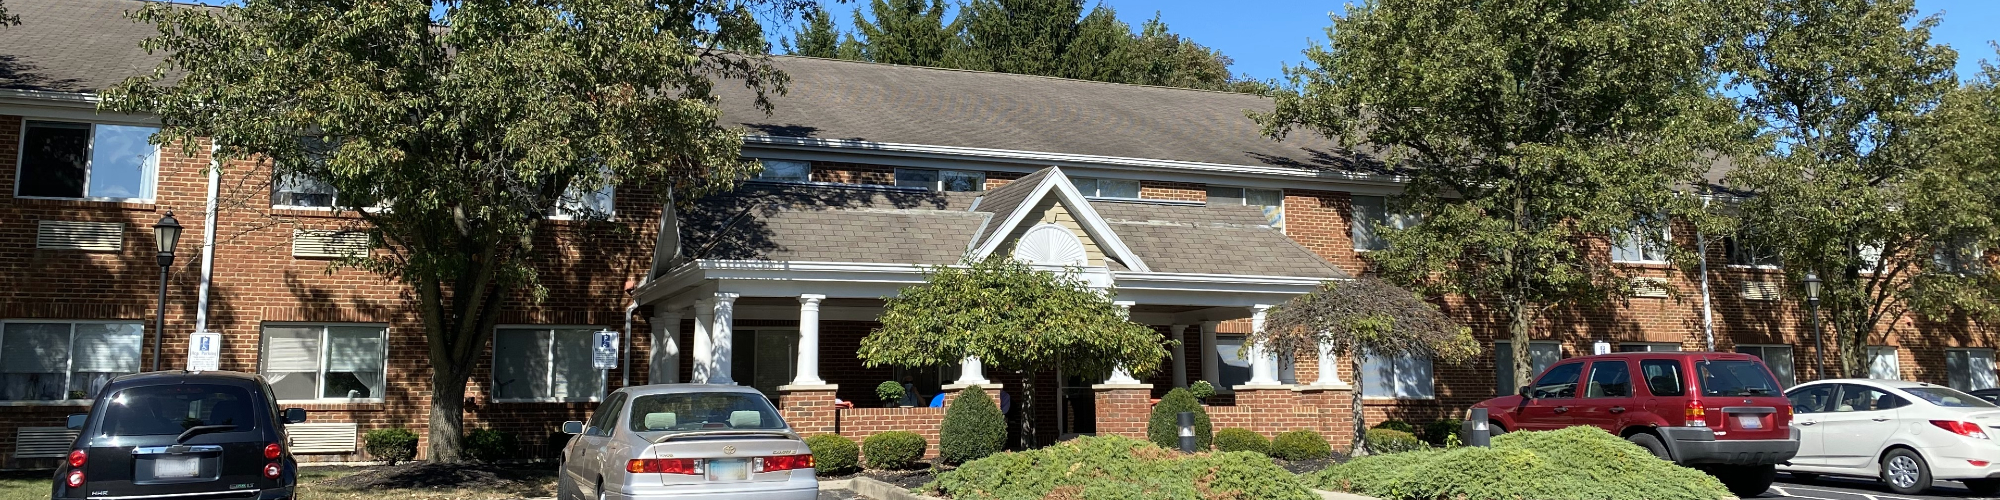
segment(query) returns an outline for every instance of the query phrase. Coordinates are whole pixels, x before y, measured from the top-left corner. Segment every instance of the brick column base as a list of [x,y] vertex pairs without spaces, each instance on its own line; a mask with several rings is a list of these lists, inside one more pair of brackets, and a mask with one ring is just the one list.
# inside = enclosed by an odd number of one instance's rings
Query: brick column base
[[837,414],[835,405],[837,385],[787,385],[778,387],[780,394],[779,408],[782,416],[795,431],[804,436],[836,433]]
[[1352,399],[1354,388],[1347,385],[1324,386],[1316,385],[1297,386],[1299,404],[1304,410],[1312,412],[1316,417],[1316,430],[1326,439],[1334,450],[1345,453],[1351,450],[1353,437],[1352,424],[1354,416],[1352,412]]
[[1096,435],[1115,435],[1143,440],[1147,438],[1146,429],[1151,411],[1151,384],[1100,384],[1092,386],[1095,393],[1095,423]]

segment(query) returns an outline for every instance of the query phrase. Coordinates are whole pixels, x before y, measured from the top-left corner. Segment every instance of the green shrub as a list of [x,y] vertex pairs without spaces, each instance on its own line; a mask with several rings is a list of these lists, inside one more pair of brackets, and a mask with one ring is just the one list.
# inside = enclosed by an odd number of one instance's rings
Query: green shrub
[[894,405],[905,396],[905,390],[903,386],[894,381],[884,381],[876,386],[876,392],[879,398],[887,404]]
[[890,431],[869,436],[863,440],[862,447],[863,457],[868,467],[875,469],[904,469],[910,467],[923,457],[928,445],[923,437],[915,433],[903,431]]
[[1193,429],[1196,451],[1210,449],[1213,439],[1211,419],[1189,390],[1178,388],[1170,390],[1152,410],[1147,427],[1148,440],[1154,444],[1166,449],[1179,450],[1180,443],[1178,414],[1182,412],[1193,412]]
[[1462,420],[1447,418],[1428,423],[1423,427],[1422,439],[1432,445],[1441,447],[1445,446],[1455,436],[1460,443],[1463,439],[1462,432]]
[[513,434],[490,429],[476,429],[464,435],[462,443],[464,451],[467,457],[475,460],[488,462],[517,457],[520,447]]
[[1005,418],[991,397],[984,391],[975,386],[966,389],[956,397],[947,409],[940,428],[940,458],[949,463],[962,463],[981,458],[1001,451],[1005,444],[1007,433]]
[[399,427],[373,430],[364,434],[364,448],[368,455],[376,459],[384,461],[391,465],[414,458],[419,439],[418,435],[406,428]]
[[1392,419],[1384,421],[1372,427],[1374,429],[1385,429],[1394,430],[1414,435],[1418,434],[1418,429],[1411,424],[1405,421]]
[[1485,500],[1530,498],[1552,500],[1713,500],[1732,496],[1720,482],[1704,473],[1654,458],[1649,452],[1599,428],[1583,426],[1553,431],[1511,433],[1493,438],[1493,447],[1463,447],[1444,450],[1427,450],[1359,458],[1300,478],[1309,484],[1324,489],[1344,491],[1391,500],[1422,500],[1443,498]]
[[1365,432],[1365,447],[1370,453],[1377,454],[1399,453],[1427,449],[1429,445],[1409,433],[1397,430],[1378,427]]
[[805,441],[814,458],[816,472],[820,475],[839,475],[856,471],[858,463],[859,448],[851,439],[833,434],[821,434],[808,437]]
[[1268,454],[1270,450],[1270,441],[1256,432],[1240,428],[1227,428],[1216,431],[1214,438],[1214,445],[1216,450],[1226,452],[1246,451],[1264,454]]
[[1190,385],[1188,389],[1192,396],[1198,400],[1205,401],[1215,395],[1215,386],[1206,380],[1201,380]]
[[942,473],[925,489],[959,500],[1069,498],[1115,498],[1121,500],[1172,500],[1202,498],[1230,498],[1268,500],[1313,500],[1318,498],[1295,476],[1273,464],[1269,458],[1256,453],[1230,452],[1184,454],[1154,446],[1150,442],[1115,436],[1096,436],[1079,438],[1032,451],[1002,453],[968,463],[955,470]]
[[1331,456],[1331,447],[1324,437],[1314,430],[1300,429],[1279,434],[1272,440],[1270,456],[1287,460],[1314,460],[1325,459]]

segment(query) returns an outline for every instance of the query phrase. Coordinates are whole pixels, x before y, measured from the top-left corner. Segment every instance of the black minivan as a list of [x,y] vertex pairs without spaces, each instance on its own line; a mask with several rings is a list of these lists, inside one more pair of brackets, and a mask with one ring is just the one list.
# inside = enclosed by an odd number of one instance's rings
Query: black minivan
[[135,499],[168,498],[177,500],[240,499],[275,500],[293,498],[297,466],[289,451],[284,425],[305,420],[305,410],[296,408],[279,411],[269,385],[257,375],[222,371],[201,372],[165,371],[121,376],[104,385],[88,414],[70,415],[68,426],[81,431],[62,467],[58,467],[52,492],[53,499]]

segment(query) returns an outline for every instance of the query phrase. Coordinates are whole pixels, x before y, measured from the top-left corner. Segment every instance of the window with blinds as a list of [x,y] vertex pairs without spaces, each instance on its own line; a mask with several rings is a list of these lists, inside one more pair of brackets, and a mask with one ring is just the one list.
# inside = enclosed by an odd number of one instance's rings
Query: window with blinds
[[90,399],[115,376],[139,372],[143,327],[139,322],[89,322],[18,321],[0,323],[0,401],[49,401]]
[[605,386],[602,372],[594,368],[592,361],[594,334],[600,327],[509,327],[496,330],[494,342],[493,383],[495,400],[506,402],[578,402],[597,401],[601,396]]
[[278,400],[381,400],[385,389],[387,327],[379,325],[280,324],[263,327],[260,357],[260,372],[270,383]]
[[1996,370],[1994,360],[1994,349],[1951,349],[1946,351],[1948,382],[1952,388],[1969,391],[2000,387],[2000,381],[1996,381]]

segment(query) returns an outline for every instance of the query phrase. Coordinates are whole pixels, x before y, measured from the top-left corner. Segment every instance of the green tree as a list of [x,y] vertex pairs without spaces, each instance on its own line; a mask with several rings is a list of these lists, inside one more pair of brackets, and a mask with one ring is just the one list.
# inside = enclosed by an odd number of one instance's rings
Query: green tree
[[941,0],[872,0],[869,9],[874,21],[864,18],[859,10],[855,11],[853,20],[856,29],[861,35],[863,57],[867,60],[880,63],[937,67],[943,63],[947,49],[955,42],[954,34],[956,27],[943,22],[948,6]]
[[836,58],[846,60],[865,60],[865,51],[863,43],[855,38],[851,33],[842,35],[842,40],[836,49]]
[[[590,193],[607,184],[646,185],[687,198],[730,187],[756,167],[739,156],[740,133],[718,126],[713,79],[743,79],[759,92],[782,89],[783,76],[768,65],[766,44],[745,0],[690,1],[668,6],[641,0],[554,0],[542,2],[426,1],[246,0],[239,5],[196,9],[155,2],[141,5],[132,16],[161,30],[144,47],[167,56],[153,74],[132,78],[106,93],[105,111],[157,114],[164,126],[154,141],[195,147],[197,137],[213,138],[221,160],[267,159],[276,177],[307,176],[339,189],[338,209],[364,220],[378,251],[346,262],[407,284],[423,331],[430,372],[429,461],[461,461],[462,404],[469,376],[491,337],[503,300],[539,300],[535,243],[551,231],[542,222],[569,193]],[[771,0],[784,13],[804,6],[788,0]]]
[[947,409],[939,430],[939,446],[940,458],[949,463],[961,464],[1003,451],[1007,435],[1006,418],[991,397],[982,389],[977,386],[967,388],[955,397]]
[[1775,254],[1795,285],[1809,272],[1823,280],[1822,303],[1837,344],[1837,373],[1857,377],[1867,374],[1866,347],[1911,311],[1941,320],[1958,311],[1995,317],[1994,276],[1981,251],[2000,241],[2000,223],[1992,213],[2000,194],[1994,185],[1992,77],[1954,94],[1956,51],[1929,41],[1937,17],[1916,18],[1912,0],[1751,0],[1746,34],[1724,60],[1735,85],[1748,90],[1739,98],[1742,112],[1756,121],[1766,138],[1763,154],[1741,164],[1724,182],[1747,196],[1727,208],[1737,214],[1749,240]]
[[1515,354],[1515,381],[1529,378],[1528,342],[1538,318],[1550,309],[1605,303],[1631,286],[1626,268],[1611,264],[1603,243],[1608,236],[1630,239],[1684,258],[1689,253],[1663,240],[1666,217],[1697,212],[1697,197],[1677,195],[1672,188],[1700,180],[1717,154],[1743,141],[1734,111],[1710,93],[1716,86],[1709,50],[1721,40],[1705,0],[1499,0],[1471,3],[1443,0],[1375,0],[1351,7],[1329,27],[1330,44],[1307,49],[1311,65],[1287,69],[1288,88],[1278,94],[1274,112],[1255,115],[1274,138],[1301,127],[1349,145],[1380,150],[1389,168],[1408,179],[1400,208],[1424,219],[1412,229],[1385,231],[1390,248],[1367,255],[1385,278],[1429,296],[1461,294],[1505,314]]
[[973,0],[962,7],[959,21],[963,42],[951,61],[956,68],[1032,75],[1057,76],[1062,67],[1063,56],[1076,36],[1083,13],[1083,0]]
[[[1247,340],[1286,357],[1294,357],[1298,353],[1343,353],[1355,374],[1362,374],[1363,355],[1387,358],[1410,356],[1428,358],[1435,363],[1460,364],[1480,353],[1480,343],[1470,335],[1470,331],[1413,293],[1377,278],[1364,277],[1344,282],[1329,282],[1313,292],[1296,297],[1271,309],[1262,330],[1252,333]],[[1358,455],[1365,451],[1367,426],[1363,416],[1361,380],[1356,379],[1350,407],[1353,413],[1353,453]]]
[[835,58],[839,56],[839,47],[841,34],[833,24],[832,15],[822,6],[817,5],[803,17],[806,24],[795,31],[792,36],[780,41],[788,54],[825,58]]
[[10,15],[6,9],[4,3],[0,3],[0,27],[15,25],[20,25],[20,20],[18,15]]
[[1217,51],[1198,44],[1180,35],[1172,33],[1156,12],[1155,17],[1143,24],[1137,37],[1132,40],[1132,50],[1135,54],[1130,58],[1135,67],[1131,68],[1127,82],[1150,85],[1218,90],[1228,90],[1233,81],[1227,67],[1234,61]]
[[[1060,369],[1063,373],[1102,377],[1121,365],[1140,378],[1158,369],[1167,353],[1161,336],[1151,328],[1129,321],[1104,291],[1092,290],[1073,274],[1038,271],[1009,258],[996,257],[962,266],[940,266],[930,271],[925,284],[904,289],[898,296],[886,298],[880,327],[862,340],[858,353],[867,367],[893,366],[922,367],[958,363],[968,357],[977,357],[983,366],[1031,374]],[[1034,386],[1030,376],[1023,378],[1021,412],[1033,416]],[[1036,442],[1032,419],[1023,419],[1023,441],[1031,446]]]

